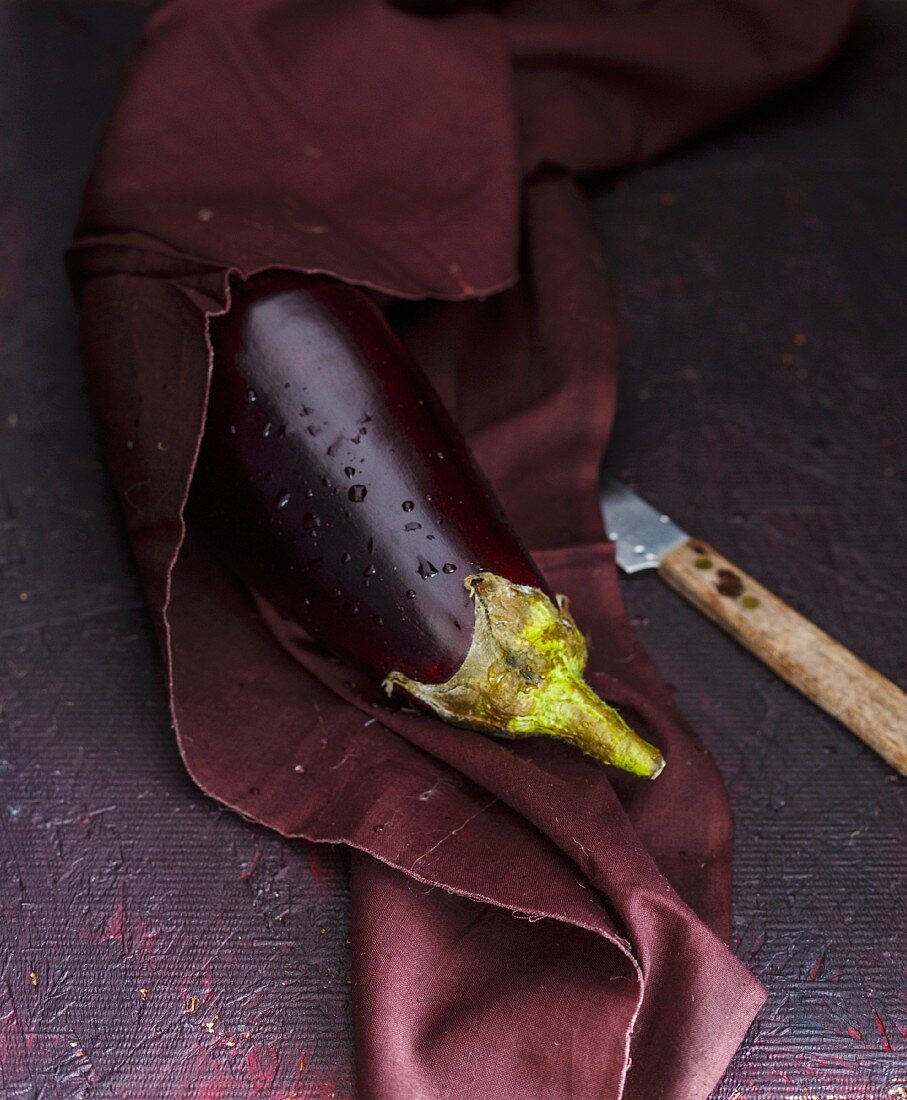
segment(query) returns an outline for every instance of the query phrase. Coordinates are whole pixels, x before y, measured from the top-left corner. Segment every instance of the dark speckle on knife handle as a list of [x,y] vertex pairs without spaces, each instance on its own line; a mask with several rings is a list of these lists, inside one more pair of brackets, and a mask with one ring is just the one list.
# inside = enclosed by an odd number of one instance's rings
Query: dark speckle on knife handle
[[717,589],[720,594],[727,597],[736,599],[742,595],[744,590],[744,585],[740,576],[734,571],[724,568],[720,568],[717,572]]

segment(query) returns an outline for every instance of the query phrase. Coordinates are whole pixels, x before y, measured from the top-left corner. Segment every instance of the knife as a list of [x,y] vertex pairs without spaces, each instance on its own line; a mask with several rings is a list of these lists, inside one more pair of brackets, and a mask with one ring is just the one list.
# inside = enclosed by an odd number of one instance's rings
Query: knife
[[602,481],[601,502],[609,537],[615,544],[617,564],[628,574],[656,568],[661,578],[795,688],[850,729],[901,774],[907,774],[907,694],[702,541],[690,535],[618,481],[606,476]]

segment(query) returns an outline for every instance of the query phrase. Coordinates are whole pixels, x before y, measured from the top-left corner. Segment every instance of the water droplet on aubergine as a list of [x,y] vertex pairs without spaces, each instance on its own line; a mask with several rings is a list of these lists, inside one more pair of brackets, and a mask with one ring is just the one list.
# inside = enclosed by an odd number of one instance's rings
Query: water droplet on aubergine
[[348,564],[351,559],[351,554],[347,552],[343,552],[340,556],[340,560],[343,565]]
[[442,568],[442,571],[446,574],[451,574],[455,572],[457,568],[455,564],[451,563],[445,563]]
[[305,494],[304,494],[307,499],[312,499],[315,494],[315,490],[310,487],[305,490]]
[[310,512],[303,515],[303,527],[309,530],[320,527],[320,518],[315,514]]
[[368,577],[375,575],[377,571],[373,563],[369,563],[363,571],[363,576]]
[[406,592],[406,597],[409,599],[413,599],[417,596],[415,590],[409,589]]
[[417,522],[412,521],[405,525],[405,531],[415,531],[421,529],[421,524]]
[[258,400],[258,396],[255,390],[249,387],[246,394],[247,401],[249,404],[253,404]]
[[348,466],[343,469],[345,474],[349,478],[355,476],[356,471],[355,467]]
[[407,501],[402,502],[402,509],[406,512],[410,512],[415,508],[414,502],[410,500],[405,500]]
[[305,768],[303,764],[298,764],[294,766],[294,772],[300,775],[305,774]]
[[265,439],[269,437],[272,431],[272,425],[269,421],[264,427],[262,431],[262,435]]
[[373,615],[373,622],[378,626],[384,626],[384,621],[382,617],[378,615]]
[[279,510],[285,508],[290,501],[292,495],[288,492],[284,492],[279,495],[276,501],[276,508]]
[[350,487],[348,494],[349,499],[354,503],[359,503],[363,501],[367,494],[367,490],[366,486],[359,484]]
[[427,492],[424,496],[424,498],[427,502],[431,502],[433,498],[431,494]]
[[427,579],[437,574],[438,570],[431,562],[424,558],[420,557],[418,568],[418,572],[423,579]]

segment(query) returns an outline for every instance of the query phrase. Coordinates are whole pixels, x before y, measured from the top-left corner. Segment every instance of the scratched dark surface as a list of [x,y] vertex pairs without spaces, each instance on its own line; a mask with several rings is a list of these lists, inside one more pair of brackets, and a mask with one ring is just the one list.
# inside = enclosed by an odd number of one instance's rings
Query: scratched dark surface
[[[60,262],[94,146],[147,7],[106,2],[0,0],[0,725],[0,1096],[17,1100],[95,1097],[219,1100],[353,1096],[347,975],[347,870],[343,852],[282,841],[214,805],[194,790],[181,768],[169,726],[155,648],[86,407],[75,344],[75,322]],[[872,3],[844,56],[824,76],[610,190],[598,202],[605,255],[623,296],[626,334],[621,410],[608,464],[895,680],[904,681],[905,561],[904,152],[906,4]],[[762,668],[650,575],[624,586],[639,632],[718,760],[728,783],[737,826],[735,947],[772,994],[714,1100],[907,1098],[905,786],[870,752]]]

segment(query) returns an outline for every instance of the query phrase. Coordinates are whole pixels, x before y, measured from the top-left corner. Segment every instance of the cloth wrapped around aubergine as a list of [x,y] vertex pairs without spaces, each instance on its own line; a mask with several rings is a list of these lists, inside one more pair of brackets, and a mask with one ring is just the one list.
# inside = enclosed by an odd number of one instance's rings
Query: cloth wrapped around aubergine
[[328,649],[452,724],[512,736],[547,734],[567,740],[599,760],[654,779],[665,764],[657,750],[642,739],[585,683],[586,645],[564,598],[553,593],[511,528],[453,424],[424,375],[363,292],[330,280],[271,274],[233,291],[230,314],[212,325],[215,358],[205,437],[195,477],[193,508],[215,551],[250,584],[274,633],[292,653],[300,626]]
[[[615,413],[618,319],[580,177],[636,167],[816,69],[837,48],[853,14],[853,0],[609,3],[591,0],[445,5],[442,18],[404,13],[378,0],[287,3],[282,0],[170,0],[152,14],[87,187],[71,264],[79,300],[87,376],[162,651],[177,742],[191,776],[210,796],[285,835],[351,848],[351,956],[358,1092],[364,1100],[485,1096],[512,1100],[703,1100],[721,1076],[766,993],[726,946],[730,936],[731,820],[721,778],[628,624],[598,506],[598,468]],[[640,782],[548,736],[503,742],[388,703],[377,680],[394,672],[437,685],[456,671],[449,623],[435,675],[403,658],[365,674],[301,634],[316,624],[282,603],[260,576],[239,584],[198,514],[207,455],[192,486],[200,443],[211,444],[226,360],[211,353],[234,288],[273,268],[379,290],[395,331],[427,372],[540,570],[497,575],[570,600],[590,652],[586,680],[669,760],[657,784]],[[439,573],[405,582],[419,617],[436,589],[474,616],[465,581],[474,565],[493,571],[497,558],[483,552],[432,556],[448,518],[408,488],[415,509],[397,514],[437,537],[416,549]],[[349,511],[373,504],[377,490],[363,452],[347,485],[343,455],[324,474],[338,491],[331,510],[359,483],[370,493]],[[304,524],[306,486],[277,483],[276,469],[261,505]],[[222,1089],[193,1053],[173,1065],[176,1092]],[[366,541],[340,547],[360,573],[397,557],[384,547],[372,563]],[[645,213],[653,265],[667,209]],[[309,1045],[305,1012],[295,1033],[280,1039]],[[335,438],[312,437],[321,463]],[[348,431],[366,409],[350,398]],[[401,638],[402,618],[383,628]],[[340,640],[358,645],[353,625]]]

